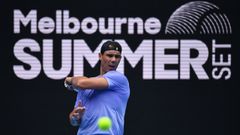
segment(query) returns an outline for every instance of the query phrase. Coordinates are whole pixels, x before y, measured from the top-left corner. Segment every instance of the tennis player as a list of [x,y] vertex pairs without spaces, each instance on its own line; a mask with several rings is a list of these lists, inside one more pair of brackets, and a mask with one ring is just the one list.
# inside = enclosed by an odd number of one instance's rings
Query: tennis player
[[[72,87],[76,89],[78,93],[77,96],[74,108],[69,115],[70,123],[74,126],[79,126],[77,135],[124,135],[124,118],[127,105],[130,94],[129,82],[125,75],[115,70],[118,66],[121,59],[121,55],[122,49],[121,45],[117,42],[111,41],[107,41],[102,45],[101,50],[99,54],[100,63],[100,75],[95,77],[84,77],[86,76],[78,77],[67,77],[65,80],[65,84]],[[109,117],[112,121],[112,125],[110,129],[105,131],[99,129],[97,123],[99,118],[105,116]]]

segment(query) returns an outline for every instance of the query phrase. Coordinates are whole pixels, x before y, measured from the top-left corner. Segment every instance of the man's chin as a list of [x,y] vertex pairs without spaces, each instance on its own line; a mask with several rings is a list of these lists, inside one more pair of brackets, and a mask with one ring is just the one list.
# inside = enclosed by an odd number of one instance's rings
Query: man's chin
[[116,70],[116,68],[110,68],[108,71]]

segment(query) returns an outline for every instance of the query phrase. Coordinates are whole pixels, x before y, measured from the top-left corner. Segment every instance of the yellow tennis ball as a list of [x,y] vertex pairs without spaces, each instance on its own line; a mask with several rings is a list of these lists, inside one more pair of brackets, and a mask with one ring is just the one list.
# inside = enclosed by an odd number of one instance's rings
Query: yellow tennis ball
[[100,117],[98,120],[98,125],[99,129],[106,131],[104,130],[109,130],[110,127],[111,129],[112,123],[112,122],[110,118],[108,117]]

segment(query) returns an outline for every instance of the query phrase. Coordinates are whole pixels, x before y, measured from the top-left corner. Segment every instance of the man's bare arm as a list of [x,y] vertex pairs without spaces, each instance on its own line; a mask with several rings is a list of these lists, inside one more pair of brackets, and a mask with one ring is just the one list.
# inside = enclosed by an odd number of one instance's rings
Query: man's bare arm
[[93,77],[89,78],[85,77],[68,77],[65,79],[66,83],[67,83],[74,86],[75,87],[82,89],[104,89],[108,87],[108,83],[106,79],[102,77]]

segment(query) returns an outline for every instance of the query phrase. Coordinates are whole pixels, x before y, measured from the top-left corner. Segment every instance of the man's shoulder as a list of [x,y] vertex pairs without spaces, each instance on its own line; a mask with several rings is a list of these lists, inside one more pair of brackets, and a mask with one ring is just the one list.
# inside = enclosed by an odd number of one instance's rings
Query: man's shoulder
[[114,70],[110,71],[109,71],[104,75],[106,76],[113,77],[117,77],[115,78],[121,79],[121,78],[125,80],[128,80],[126,76],[122,73],[118,71]]
[[115,70],[110,70],[112,71],[108,71],[106,74],[107,76],[107,74],[111,75],[124,76],[125,78],[125,75],[124,74],[120,72]]

